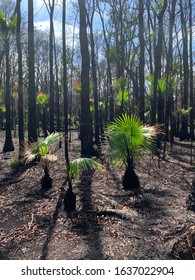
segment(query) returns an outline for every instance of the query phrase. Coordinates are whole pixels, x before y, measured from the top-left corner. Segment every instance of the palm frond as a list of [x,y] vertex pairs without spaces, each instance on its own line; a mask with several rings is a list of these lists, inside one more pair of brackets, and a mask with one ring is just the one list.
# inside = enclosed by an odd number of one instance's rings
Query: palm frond
[[138,156],[142,151],[147,149],[151,150],[153,147],[153,140],[157,134],[157,130],[155,126],[144,126],[141,121],[137,116],[131,115],[129,116],[125,114],[118,117],[108,126],[107,131],[107,135],[109,140],[111,153],[111,157],[115,160],[117,159],[117,165],[122,163],[126,164],[128,159],[132,160]]
[[78,158],[70,162],[69,173],[69,178],[71,179],[75,179],[79,176],[80,172],[92,169],[96,169],[103,170],[103,169],[102,165],[94,160],[93,160],[89,158]]
[[33,152],[29,150],[25,150],[24,153],[23,153],[21,158],[20,161],[22,164],[28,164],[32,161],[37,157],[37,154],[35,153],[31,153]]
[[55,142],[60,140],[61,134],[57,132],[58,133],[52,133],[49,135],[44,139],[39,140],[36,144],[37,144],[37,148],[39,148],[43,146],[44,146],[48,145],[47,146],[54,143]]
[[55,156],[50,154],[49,153],[49,145],[60,139],[61,135],[60,133],[52,133],[44,139],[39,140],[38,142],[34,143],[31,144],[29,149],[25,149],[24,153],[22,156],[21,162],[26,164],[30,162],[35,159],[35,158],[40,157],[42,163],[50,162],[54,162],[54,160]]

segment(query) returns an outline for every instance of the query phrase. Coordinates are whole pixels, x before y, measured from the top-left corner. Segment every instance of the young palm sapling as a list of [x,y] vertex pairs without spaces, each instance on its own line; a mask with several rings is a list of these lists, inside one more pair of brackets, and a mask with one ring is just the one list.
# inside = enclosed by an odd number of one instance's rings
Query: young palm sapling
[[107,132],[108,137],[110,146],[111,158],[114,160],[115,164],[120,166],[125,165],[126,169],[123,178],[123,186],[125,190],[138,190],[140,187],[140,182],[138,177],[134,170],[135,160],[139,155],[142,155],[145,150],[152,150],[154,147],[154,140],[158,134],[157,126],[144,126],[141,121],[137,116],[124,114],[116,118],[112,123],[108,125]]
[[24,154],[21,160],[21,162],[26,163],[26,164],[34,160],[38,160],[44,172],[44,175],[41,180],[41,185],[43,189],[48,189],[52,187],[52,179],[49,174],[49,167],[50,163],[54,163],[57,162],[57,156],[53,154],[49,153],[49,146],[53,143],[60,140],[61,134],[59,133],[53,133],[49,135],[44,139],[42,139],[35,143],[30,144],[30,148],[26,149],[25,150]]
[[93,169],[93,170],[96,169],[103,170],[103,168],[101,164],[92,159],[88,158],[78,158],[70,162],[68,170],[67,169],[67,174],[68,188],[65,194],[64,204],[64,208],[67,212],[74,211],[76,208],[76,197],[74,193],[73,194],[72,181],[76,179],[77,179],[82,171],[90,170]]

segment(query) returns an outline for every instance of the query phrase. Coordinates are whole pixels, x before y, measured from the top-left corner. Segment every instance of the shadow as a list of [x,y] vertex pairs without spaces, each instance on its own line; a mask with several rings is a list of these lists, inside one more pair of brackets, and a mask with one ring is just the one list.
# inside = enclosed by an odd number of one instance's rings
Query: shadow
[[24,165],[23,165],[14,170],[11,170],[7,175],[6,173],[6,177],[1,180],[0,181],[0,189],[2,186],[14,184],[20,182],[20,181],[19,177],[27,170],[31,168],[36,166],[38,164],[36,163],[30,163],[32,164]]
[[0,251],[0,260],[9,260],[9,259],[5,254]]
[[37,223],[39,227],[47,227],[48,229],[45,242],[44,243],[42,248],[42,252],[40,258],[40,260],[45,260],[47,259],[49,244],[52,237],[53,232],[55,227],[59,212],[61,208],[64,195],[64,188],[61,188],[61,191],[58,198],[55,209],[53,213],[52,217],[44,216],[38,216],[36,222]]
[[[81,204],[81,215],[79,215],[78,219],[73,219],[72,224],[71,230],[82,236],[86,237],[86,241],[88,248],[86,256],[85,254],[85,259],[89,259],[98,260],[104,259],[101,242],[100,235],[99,233],[102,229],[98,222],[98,216],[93,214],[95,212],[95,211],[92,200],[92,193],[91,188],[93,175],[94,171],[85,171],[82,175],[80,183],[78,185],[79,193]],[[93,213],[88,212],[90,211],[93,212]]]

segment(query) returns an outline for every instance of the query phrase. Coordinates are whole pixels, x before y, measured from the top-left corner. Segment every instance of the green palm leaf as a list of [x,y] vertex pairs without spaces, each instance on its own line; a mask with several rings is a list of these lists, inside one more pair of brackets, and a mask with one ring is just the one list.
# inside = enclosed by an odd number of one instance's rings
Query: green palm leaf
[[92,169],[96,169],[103,170],[103,168],[101,164],[89,158],[78,158],[70,162],[69,173],[69,178],[71,179],[75,179],[79,176],[80,172]]
[[49,153],[49,145],[59,140],[61,136],[61,134],[59,133],[52,133],[44,139],[42,139],[37,142],[32,144],[30,149],[26,150],[21,161],[25,163],[28,163],[34,159],[38,156],[42,157],[48,155]]
[[110,145],[111,154],[111,158],[115,159],[117,164],[121,165],[122,164],[126,164],[128,160],[134,161],[132,160],[137,157],[143,150],[148,149],[152,149],[153,145],[154,136],[156,135],[156,127],[149,127],[144,126],[138,117],[133,115],[127,116],[129,115],[124,114],[118,117],[108,126],[107,133]]

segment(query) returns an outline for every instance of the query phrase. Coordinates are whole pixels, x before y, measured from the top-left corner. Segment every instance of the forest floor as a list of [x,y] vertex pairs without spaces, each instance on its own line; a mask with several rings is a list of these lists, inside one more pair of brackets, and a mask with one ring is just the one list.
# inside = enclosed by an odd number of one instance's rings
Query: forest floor
[[[57,151],[59,162],[52,165],[50,170],[53,181],[53,187],[45,193],[41,191],[40,180],[43,174],[38,164],[34,164],[14,170],[9,167],[10,162],[18,152],[18,145],[15,138],[14,143],[16,148],[14,152],[0,154],[0,259],[25,260],[53,259],[76,260],[101,260],[110,259],[114,260],[137,259],[145,260],[160,259],[195,259],[195,212],[188,209],[187,203],[191,190],[192,182],[194,175],[194,167],[190,165],[190,143],[176,140],[172,150],[168,147],[165,160],[158,161],[158,157],[147,156],[139,158],[136,163],[136,172],[140,179],[142,192],[136,196],[130,192],[123,190],[121,181],[123,170],[115,168],[107,162],[106,155],[98,159],[105,167],[105,171],[88,172],[82,175],[79,181],[73,183],[77,201],[76,211],[68,216],[63,207],[64,183],[66,174],[63,148]],[[70,154],[72,159],[79,156],[79,142],[76,136],[71,144]],[[0,138],[0,151],[3,147],[3,139]]]

